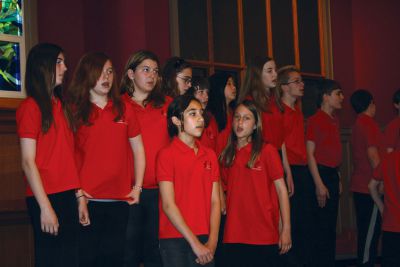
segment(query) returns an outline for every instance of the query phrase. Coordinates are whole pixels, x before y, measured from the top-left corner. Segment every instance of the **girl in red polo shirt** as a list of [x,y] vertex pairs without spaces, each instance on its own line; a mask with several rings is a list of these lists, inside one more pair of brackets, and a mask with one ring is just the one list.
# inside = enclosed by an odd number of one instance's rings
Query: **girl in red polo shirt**
[[168,144],[170,140],[168,134],[166,117],[168,105],[173,100],[169,97],[167,97],[160,91],[159,76],[159,61],[156,55],[149,51],[142,50],[133,54],[127,62],[121,84],[121,90],[123,94],[123,100],[135,110],[140,124],[146,159],[146,166],[140,203],[131,206],[127,229],[125,256],[125,265],[132,267],[138,266],[142,262],[147,266],[162,266],[159,250],[158,228],[159,212],[158,206],[159,196],[159,192],[155,174],[156,156],[159,150]]
[[109,57],[102,53],[89,53],[82,57],[75,71],[69,90],[69,96],[74,109],[74,116],[77,127],[76,138],[76,160],[82,188],[89,200],[88,207],[92,224],[81,231],[80,264],[84,266],[123,266],[126,228],[129,212],[127,203],[132,204],[138,203],[142,186],[145,167],[145,158],[139,123],[131,106],[122,101],[114,77],[113,67]]
[[164,66],[162,76],[162,80],[161,89],[164,94],[174,99],[177,96],[182,95],[191,87],[192,73],[192,68],[190,64],[182,58],[178,57],[172,57],[167,60]]
[[217,243],[220,218],[219,180],[219,171],[218,162],[214,152],[200,143],[197,138],[201,136],[204,127],[203,110],[199,101],[189,95],[185,94],[176,98],[169,106],[167,115],[169,136],[173,138],[172,142],[166,147],[160,150],[157,160],[156,174],[159,184],[161,200],[159,235],[160,239],[160,250],[164,267],[188,267],[201,265],[214,266],[213,257]]
[[[225,255],[226,266],[277,266],[277,260],[279,249],[281,254],[288,252],[291,247],[290,213],[288,193],[283,177],[283,171],[280,159],[276,149],[270,144],[264,144],[262,137],[262,128],[261,117],[254,103],[250,100],[245,100],[236,108],[233,118],[233,126],[231,135],[227,145],[220,156],[220,163],[226,168],[227,180],[227,199],[226,222],[223,242],[225,243]],[[279,227],[280,214],[282,221],[282,227],[280,231]]]
[[[35,266],[78,266],[78,243],[79,223],[75,189],[80,188],[77,170],[74,161],[73,135],[69,123],[64,114],[70,114],[63,100],[61,88],[66,67],[63,51],[58,45],[44,43],[37,45],[30,50],[27,61],[25,79],[28,98],[22,102],[16,113],[17,131],[21,143],[22,167],[28,184],[27,189],[27,206],[33,227],[35,251]],[[86,203],[78,191],[79,214],[80,222],[85,225],[89,224]]]

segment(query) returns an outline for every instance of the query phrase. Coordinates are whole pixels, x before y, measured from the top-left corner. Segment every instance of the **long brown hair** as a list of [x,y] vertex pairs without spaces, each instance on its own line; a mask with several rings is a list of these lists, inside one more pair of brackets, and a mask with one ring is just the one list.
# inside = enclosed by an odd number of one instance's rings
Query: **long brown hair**
[[54,122],[51,98],[53,96],[59,99],[63,106],[64,113],[68,119],[69,118],[68,114],[69,112],[67,107],[64,103],[63,98],[62,85],[55,86],[56,80],[56,64],[59,53],[63,53],[62,48],[54,44],[48,43],[42,43],[33,47],[30,51],[27,58],[25,78],[26,88],[27,95],[35,100],[41,112],[41,128],[42,132],[46,133]]
[[[102,73],[104,65],[107,61],[111,61],[107,55],[101,52],[92,52],[86,54],[81,58],[75,71],[69,88],[67,92],[68,100],[74,112],[74,126],[78,128],[81,124],[90,125],[89,118],[92,111],[92,104],[90,101],[90,90],[95,87],[98,80]],[[113,103],[114,112],[116,116],[114,120],[116,121],[120,120],[124,111],[116,81],[115,72],[110,92],[108,93],[108,97]]]
[[[245,100],[239,104],[236,109],[240,106],[244,106],[253,114],[255,121],[256,128],[252,133],[251,138],[252,147],[250,157],[248,162],[246,166],[252,169],[261,152],[264,143],[263,139],[262,130],[262,124],[260,112],[257,108],[254,101],[249,100]],[[237,137],[232,126],[232,130],[226,146],[219,157],[219,162],[225,167],[231,167],[235,158],[236,152],[237,141]]]
[[166,62],[163,68],[162,79],[162,85],[161,83],[162,92],[166,95],[171,97],[174,98],[180,95],[177,82],[176,80],[177,74],[188,68],[192,68],[191,64],[184,59],[179,57],[170,57]]
[[[144,60],[148,59],[152,60],[156,62],[158,67],[160,68],[159,58],[153,53],[149,51],[143,50],[139,50],[131,56],[126,64],[124,71],[124,75],[121,81],[121,94],[127,93],[131,98],[135,89],[133,81],[129,78],[128,73],[129,70],[136,71],[137,66],[141,64]],[[160,76],[157,77],[157,82],[155,86],[148,96],[143,102],[144,106],[145,105],[150,102],[154,107],[158,108],[162,107],[165,102],[165,96],[161,91]]]

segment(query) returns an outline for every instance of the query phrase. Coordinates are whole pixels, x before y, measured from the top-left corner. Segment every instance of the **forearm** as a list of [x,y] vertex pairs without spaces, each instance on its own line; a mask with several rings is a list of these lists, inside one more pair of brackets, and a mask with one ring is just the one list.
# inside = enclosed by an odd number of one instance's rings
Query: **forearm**
[[308,155],[308,167],[312,176],[314,183],[317,186],[323,185],[323,182],[320,176],[318,169],[317,163],[315,159],[314,155]]
[[280,179],[275,181],[275,185],[277,192],[278,198],[281,217],[282,223],[282,231],[289,231],[289,233],[291,228],[290,219],[290,206],[288,194],[285,184],[283,180],[284,179]]
[[371,179],[368,185],[369,190],[372,198],[373,200],[376,204],[381,212],[383,211],[384,204],[382,200],[378,191],[379,181],[375,180],[376,179]]
[[285,174],[286,179],[288,178],[292,178],[292,175],[290,165],[287,157],[286,146],[284,143],[282,146],[282,162]]
[[221,212],[220,201],[220,186],[218,182],[213,183],[213,189],[211,205],[210,222],[210,230],[208,242],[215,249],[218,240],[218,236],[220,223]]

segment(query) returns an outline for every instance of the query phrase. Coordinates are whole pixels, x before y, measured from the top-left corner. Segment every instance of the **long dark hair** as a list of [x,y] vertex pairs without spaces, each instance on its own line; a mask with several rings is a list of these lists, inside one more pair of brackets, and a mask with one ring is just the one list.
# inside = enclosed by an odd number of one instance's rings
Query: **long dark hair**
[[[102,73],[104,65],[107,61],[111,61],[107,55],[101,52],[92,52],[86,54],[81,58],[75,71],[69,88],[67,92],[68,100],[74,112],[74,123],[75,127],[79,127],[81,124],[90,125],[89,119],[92,111],[92,104],[90,101],[90,90],[95,87],[98,80]],[[110,92],[108,93],[108,97],[113,103],[114,114],[116,114],[115,121],[120,120],[124,111],[116,81],[115,72],[114,74],[113,81]]]
[[231,75],[223,72],[219,72],[214,74],[209,77],[209,99],[207,107],[207,110],[211,112],[215,119],[217,123],[219,132],[226,128],[227,122],[227,116],[229,108],[234,107],[235,105],[235,101],[232,101],[228,107],[226,104],[226,98],[224,93],[227,82],[229,78],[233,78]]
[[[140,50],[131,55],[131,56],[126,64],[124,71],[124,75],[121,81],[121,94],[127,93],[128,95],[132,97],[135,89],[134,83],[128,76],[128,70],[136,71],[137,66],[141,64],[144,60],[149,59],[157,63],[157,66],[160,67],[159,59],[155,54],[149,51],[144,50]],[[162,107],[165,102],[165,97],[161,90],[160,81],[160,77],[161,76],[157,77],[157,82],[155,86],[148,96],[143,102],[144,106],[145,105],[150,102],[154,107],[158,108]]]
[[185,69],[188,68],[192,68],[191,64],[183,59],[184,58],[176,57],[172,57],[167,60],[163,68],[162,81],[161,87],[164,94],[173,98],[174,98],[180,95],[177,82],[176,81],[177,74],[181,72]]
[[[242,106],[246,107],[253,115],[255,119],[255,123],[256,127],[252,133],[251,137],[252,137],[251,141],[252,145],[251,154],[246,166],[252,169],[261,152],[264,143],[263,139],[262,130],[262,124],[260,112],[257,108],[254,101],[249,100],[245,100],[236,107]],[[219,161],[223,166],[228,167],[232,166],[236,153],[237,137],[235,133],[233,127],[226,146],[219,157]]]
[[262,74],[264,66],[267,62],[274,60],[268,57],[255,57],[247,62],[245,77],[242,84],[238,98],[238,102],[242,102],[250,95],[258,109],[264,112],[270,112],[270,105],[271,97],[274,97],[277,106],[281,112],[283,112],[283,108],[281,100],[281,95],[279,91],[274,88],[270,88],[268,92],[262,82]]
[[63,101],[62,92],[62,85],[56,86],[56,64],[59,53],[63,53],[62,48],[57,45],[49,43],[42,43],[33,47],[30,51],[27,58],[25,78],[26,90],[27,95],[35,100],[41,112],[41,128],[44,133],[48,131],[54,121],[51,100],[52,96],[56,97],[62,102],[64,113],[68,119],[68,110]]

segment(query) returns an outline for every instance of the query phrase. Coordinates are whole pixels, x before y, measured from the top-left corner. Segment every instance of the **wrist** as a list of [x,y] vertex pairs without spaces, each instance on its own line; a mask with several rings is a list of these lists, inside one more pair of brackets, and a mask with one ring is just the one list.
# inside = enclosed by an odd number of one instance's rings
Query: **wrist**
[[135,185],[131,188],[136,191],[142,192],[143,188],[142,186]]

